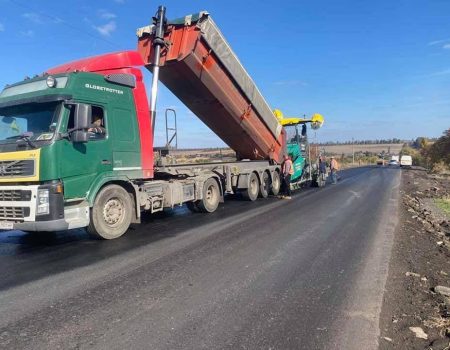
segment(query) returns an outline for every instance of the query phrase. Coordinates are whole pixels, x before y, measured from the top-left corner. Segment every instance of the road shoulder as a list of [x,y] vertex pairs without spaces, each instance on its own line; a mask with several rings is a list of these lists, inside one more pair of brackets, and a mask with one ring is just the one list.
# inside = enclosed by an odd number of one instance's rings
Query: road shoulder
[[450,303],[445,304],[445,297],[435,291],[435,287],[440,285],[450,287],[450,243],[445,234],[448,227],[445,221],[437,209],[433,207],[433,199],[448,195],[449,187],[449,179],[432,177],[419,170],[402,171],[401,201],[399,212],[399,224],[396,231],[394,241],[380,320],[380,332],[379,349],[448,349],[450,341],[448,330],[450,326]]

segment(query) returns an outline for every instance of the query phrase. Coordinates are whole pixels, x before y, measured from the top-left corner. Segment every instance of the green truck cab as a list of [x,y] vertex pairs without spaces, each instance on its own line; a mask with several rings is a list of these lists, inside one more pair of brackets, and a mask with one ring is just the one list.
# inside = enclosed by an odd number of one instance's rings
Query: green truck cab
[[[117,55],[107,55],[102,60],[102,67],[109,63],[110,74],[76,71],[80,64],[73,64],[68,73],[47,74],[7,86],[0,94],[0,229],[18,229],[26,231],[55,231],[88,226],[91,221],[90,212],[99,191],[106,184],[114,184],[125,189],[127,194],[136,198],[136,190],[132,184],[133,180],[153,177],[152,135],[148,118],[148,106],[136,106],[137,89],[144,89],[141,74],[122,73],[124,62],[117,62]],[[136,220],[136,207],[124,208],[114,202],[104,214],[112,224],[122,216],[116,213],[126,209],[130,210]],[[121,53],[121,61],[140,61],[136,52]],[[145,155],[141,151],[141,137],[144,133],[146,137],[145,147],[151,145]],[[146,114],[143,123],[139,118],[138,113]],[[89,63],[84,60],[82,65],[89,68]]]

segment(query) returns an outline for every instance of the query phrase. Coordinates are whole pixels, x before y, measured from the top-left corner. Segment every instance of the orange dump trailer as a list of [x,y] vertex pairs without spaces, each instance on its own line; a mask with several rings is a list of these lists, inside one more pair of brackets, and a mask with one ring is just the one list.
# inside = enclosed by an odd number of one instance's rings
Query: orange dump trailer
[[[159,78],[183,103],[230,147],[235,151],[239,159],[266,160],[281,164],[285,143],[284,130],[255,84],[207,12],[202,12],[195,15],[190,15],[177,20],[164,22],[164,28],[157,36],[157,26],[153,25],[138,29],[138,49],[148,69],[154,71],[156,66],[159,71]],[[160,40],[160,53],[154,54],[156,40]],[[153,62],[159,58],[158,62]]]

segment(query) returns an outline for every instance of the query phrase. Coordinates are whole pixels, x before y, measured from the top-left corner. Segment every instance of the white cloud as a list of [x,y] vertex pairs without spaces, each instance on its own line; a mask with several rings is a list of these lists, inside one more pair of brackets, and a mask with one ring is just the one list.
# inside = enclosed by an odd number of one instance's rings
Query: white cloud
[[20,35],[26,37],[30,38],[34,36],[34,31],[32,30],[28,30],[24,31],[20,31]]
[[117,26],[116,25],[115,21],[111,21],[101,26],[93,26],[95,30],[103,36],[110,36],[112,32],[114,32],[115,31]]
[[450,38],[446,38],[448,39],[442,39],[429,42],[428,45],[431,46],[437,45],[448,42],[449,40],[450,42]]
[[4,32],[5,30],[5,29],[4,25],[0,22],[0,32]]
[[430,46],[438,46],[436,45],[442,46],[443,49],[450,49],[450,38],[446,39],[444,39],[432,41],[427,44]]
[[65,22],[61,18],[53,16],[46,14],[41,14],[34,12],[28,12],[30,13],[26,13],[22,14],[22,17],[26,19],[35,24],[41,24],[50,23],[59,24],[63,22]]
[[43,22],[42,16],[37,13],[29,12],[31,13],[26,13],[22,14],[22,18],[23,17],[34,23],[39,24],[45,23]]
[[109,20],[113,19],[117,17],[116,14],[110,12],[105,10],[99,10],[99,15],[101,19]]

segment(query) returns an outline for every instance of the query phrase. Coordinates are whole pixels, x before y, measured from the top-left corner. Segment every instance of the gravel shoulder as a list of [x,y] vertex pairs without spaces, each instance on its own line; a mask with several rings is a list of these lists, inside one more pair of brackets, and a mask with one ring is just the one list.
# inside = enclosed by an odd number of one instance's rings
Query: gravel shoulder
[[434,199],[448,196],[450,189],[450,179],[429,175],[424,171],[419,169],[402,170],[401,201],[399,212],[399,224],[396,230],[380,321],[380,332],[379,349],[450,349],[450,300],[439,286],[450,287],[450,264],[449,217],[434,204]]

